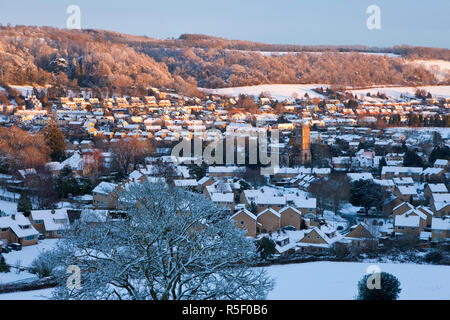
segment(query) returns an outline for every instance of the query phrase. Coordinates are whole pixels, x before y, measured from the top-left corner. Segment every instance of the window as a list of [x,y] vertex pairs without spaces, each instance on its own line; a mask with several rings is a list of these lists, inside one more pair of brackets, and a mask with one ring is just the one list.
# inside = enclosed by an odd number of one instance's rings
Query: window
[[43,222],[43,220],[35,220],[35,223],[38,224],[42,224]]
[[8,230],[8,228],[3,228],[2,227],[1,232],[7,232]]
[[25,240],[29,241],[32,240],[33,240],[37,237],[34,235],[30,236],[25,237]]
[[240,221],[240,224],[243,225],[244,225],[244,221]]

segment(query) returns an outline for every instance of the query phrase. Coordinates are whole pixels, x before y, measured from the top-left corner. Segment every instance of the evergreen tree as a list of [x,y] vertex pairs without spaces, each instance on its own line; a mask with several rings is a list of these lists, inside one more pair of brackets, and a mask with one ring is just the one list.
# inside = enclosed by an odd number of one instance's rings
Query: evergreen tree
[[422,158],[417,155],[417,153],[411,150],[407,150],[409,151],[406,151],[404,157],[403,166],[408,167],[422,167],[424,166]]
[[60,173],[56,179],[56,189],[59,194],[60,197],[66,197],[70,194],[74,195],[78,195],[80,192],[80,187],[76,179],[74,178],[72,170],[67,166],[62,169]]
[[437,159],[443,159],[450,160],[450,147],[449,147],[445,145],[444,146],[440,146],[433,148],[429,158],[429,163],[433,165],[436,160]]
[[358,180],[351,183],[351,197],[350,201],[352,205],[357,206],[363,206],[367,213],[368,209],[372,207],[376,207],[378,208],[383,198],[383,191],[379,185],[370,180]]
[[[358,293],[357,300],[397,300],[401,291],[400,284],[399,280],[394,276],[386,272],[382,272],[378,274],[368,274],[363,277],[358,283]],[[376,283],[372,283],[377,281],[377,276],[380,283],[378,289]]]
[[47,126],[43,128],[41,132],[45,139],[47,145],[51,150],[51,156],[54,161],[61,161],[64,159],[65,151],[66,146],[65,137],[61,130],[55,121],[51,121]]
[[378,170],[380,174],[381,172],[383,167],[386,166],[387,166],[387,161],[386,163],[385,157],[382,157],[379,162]]
[[307,227],[306,223],[304,219],[302,219],[300,225],[300,230],[303,230],[308,229],[308,225]]
[[257,250],[260,254],[262,258],[269,258],[275,253],[275,249],[276,245],[275,242],[267,237],[264,237],[257,241],[256,240],[256,244]]
[[22,192],[18,201],[17,206],[17,210],[18,212],[22,212],[25,216],[29,216],[31,212],[32,208],[32,204],[26,193]]
[[253,214],[257,214],[258,209],[256,204],[253,200],[250,204],[249,209],[249,211],[253,213]]
[[9,265],[7,265],[4,257],[0,254],[0,273],[6,273],[10,271],[10,269]]

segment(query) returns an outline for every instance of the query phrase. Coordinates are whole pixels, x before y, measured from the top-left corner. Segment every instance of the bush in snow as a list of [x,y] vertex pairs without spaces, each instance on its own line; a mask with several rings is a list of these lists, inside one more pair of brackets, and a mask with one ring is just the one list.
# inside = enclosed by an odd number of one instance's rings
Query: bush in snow
[[400,284],[399,280],[391,274],[384,272],[379,273],[365,275],[358,283],[358,293],[357,300],[397,300],[399,295],[401,291]]
[[275,255],[275,247],[276,245],[274,241],[267,237],[264,237],[257,241],[256,242],[257,250],[260,254],[262,258],[270,258],[274,253]]
[[0,254],[0,272],[6,273],[10,271],[10,269],[9,265],[7,265],[4,257]]
[[443,257],[442,253],[436,250],[432,250],[425,255],[424,260],[429,263],[433,263],[436,264],[440,263],[443,259]]
[[[202,195],[192,193],[160,183],[147,183],[132,185],[120,195],[119,206],[127,213],[125,218],[112,220],[102,223],[92,223],[94,216],[89,223],[78,220],[60,241],[52,254],[51,260],[55,263],[52,273],[60,284],[54,291],[54,298],[61,299],[150,299],[154,300],[167,299],[181,300],[190,299],[264,299],[273,286],[272,280],[268,278],[265,270],[253,267],[252,263],[258,255],[256,248],[252,240],[246,238],[244,231],[236,227],[229,216]],[[81,269],[81,288],[74,288],[67,285],[69,275],[67,271],[70,265],[75,265]]]
[[52,275],[52,271],[55,266],[55,264],[53,260],[52,259],[52,253],[48,251],[43,251],[37,258],[32,261],[30,268],[32,273],[36,274],[40,278],[42,278],[47,277]]

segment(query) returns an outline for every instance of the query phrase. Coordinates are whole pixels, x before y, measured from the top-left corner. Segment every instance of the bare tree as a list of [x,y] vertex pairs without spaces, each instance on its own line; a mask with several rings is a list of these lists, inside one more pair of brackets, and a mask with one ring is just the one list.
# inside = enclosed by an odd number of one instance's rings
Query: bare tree
[[[188,192],[162,184],[143,183],[130,186],[129,191],[122,193],[119,201],[126,212],[126,218],[109,223],[87,224],[80,221],[76,222],[51,255],[46,254],[43,258],[47,264],[51,265],[52,272],[60,284],[54,291],[54,298],[63,299],[131,299],[172,300],[191,299],[264,299],[273,286],[272,280],[267,277],[265,270],[252,267],[251,262],[258,256],[254,242],[245,237],[244,232],[235,226],[233,221],[204,196]],[[69,265],[78,265],[81,269],[81,289],[69,290],[66,284],[67,277],[66,270]]]

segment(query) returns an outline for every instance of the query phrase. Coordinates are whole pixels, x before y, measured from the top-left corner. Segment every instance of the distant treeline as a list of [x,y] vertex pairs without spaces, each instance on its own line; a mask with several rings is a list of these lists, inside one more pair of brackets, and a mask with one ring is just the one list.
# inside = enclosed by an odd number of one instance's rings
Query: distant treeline
[[[442,49],[403,46],[390,48],[371,48],[363,46],[308,46],[267,44],[247,41],[231,40],[202,35],[183,34],[177,39],[153,39],[148,37],[127,35],[115,32],[98,30],[70,30],[47,27],[15,26],[1,26],[0,31],[0,82],[14,84],[54,85],[69,88],[83,87],[100,88],[121,94],[130,90],[144,92],[149,86],[171,88],[188,95],[197,94],[197,87],[221,87],[278,83],[318,83],[354,86],[369,86],[383,84],[420,85],[437,83],[433,74],[420,66],[404,64],[404,59],[379,55],[361,54],[357,52],[395,53],[407,58],[436,59],[450,60],[450,50]],[[263,55],[250,51],[294,52],[298,53],[283,55]]]

